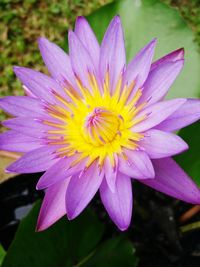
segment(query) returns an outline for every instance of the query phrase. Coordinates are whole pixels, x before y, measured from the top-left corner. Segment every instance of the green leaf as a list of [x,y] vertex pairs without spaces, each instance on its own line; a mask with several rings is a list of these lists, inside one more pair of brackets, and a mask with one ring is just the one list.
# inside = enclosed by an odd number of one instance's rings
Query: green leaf
[[[129,267],[136,267],[138,264],[138,259],[135,254],[135,250],[134,250],[132,245],[131,242],[122,237],[116,237],[111,239],[110,239],[103,243],[101,246],[87,262],[80,266],[87,267],[120,267],[124,266]],[[79,267],[80,265],[75,266]]]
[[169,92],[169,98],[174,97],[196,97],[200,96],[200,57],[197,51],[197,45],[193,42],[194,36],[192,30],[188,27],[176,9],[171,8],[157,0],[124,0],[122,1],[117,1],[105,6],[92,14],[88,18],[94,30],[98,37],[99,41],[101,40],[110,20],[118,13],[121,17],[123,26],[125,33],[125,37],[127,56],[128,61],[133,57],[135,53],[152,39],[157,37],[158,41],[155,58],[158,58],[168,53],[173,50],[183,47],[185,48],[185,66],[180,76],[179,76]]
[[6,254],[6,253],[0,243],[0,266],[1,264],[2,263],[4,258]]
[[103,223],[99,221],[97,215],[88,209],[76,219],[72,221],[68,221],[66,217],[62,219],[49,229],[43,232],[35,233],[35,228],[40,205],[38,202],[27,217],[21,222],[17,232],[15,238],[8,251],[3,262],[2,267],[57,267],[76,267],[84,266],[90,267],[94,266],[115,267],[120,266],[135,267],[137,263],[135,252],[131,243],[122,236],[111,239],[103,243],[101,243],[104,231],[104,227]]
[[200,123],[198,122],[186,128],[182,129],[179,133],[180,136],[187,142],[189,146],[189,150],[182,154],[176,157],[177,162],[181,165],[186,172],[193,178],[196,183],[200,186],[200,148],[199,144],[200,132]]
[[35,228],[40,205],[38,202],[37,204],[26,218],[22,221],[16,234],[15,238],[8,251],[4,261],[2,267],[51,267],[60,266],[58,267],[72,266],[82,260],[83,257],[91,252],[101,239],[104,231],[104,226],[93,213],[89,209],[85,212],[77,219],[73,221],[68,221],[65,217],[49,229],[43,232],[35,232]]

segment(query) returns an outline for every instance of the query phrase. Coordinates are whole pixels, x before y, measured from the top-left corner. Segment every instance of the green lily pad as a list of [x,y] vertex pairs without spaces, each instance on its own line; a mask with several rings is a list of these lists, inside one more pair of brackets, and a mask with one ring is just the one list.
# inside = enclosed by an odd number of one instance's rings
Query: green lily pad
[[[124,266],[136,266],[137,260],[131,243],[126,239],[118,238],[108,241],[111,243],[102,243],[102,240],[104,232],[104,225],[92,211],[88,209],[76,219],[72,221],[68,221],[65,216],[58,222],[47,230],[42,232],[35,232],[35,228],[40,205],[38,202],[27,217],[21,222],[17,232],[15,238],[8,251],[3,262],[2,267],[53,267],[57,266],[61,267],[98,266],[108,266],[106,265],[94,265],[93,260],[96,256],[100,258],[100,262],[109,257],[110,267],[115,266],[115,267],[123,265],[115,265],[117,258],[117,250],[124,262]],[[102,259],[102,250],[105,255],[104,259]],[[110,245],[108,249],[108,244]]]
[[0,243],[0,266],[2,262],[6,254],[6,253]]
[[124,266],[129,267],[136,267],[138,264],[138,259],[135,254],[135,250],[132,245],[131,242],[125,239],[121,236],[120,236],[108,240],[103,243],[92,257],[84,264],[83,263],[83,267],[114,267],[120,267]]
[[176,97],[200,97],[200,56],[197,51],[197,45],[193,42],[194,36],[192,31],[185,22],[178,12],[178,11],[156,0],[123,0],[121,1],[117,1],[105,6],[88,16],[88,19],[94,30],[100,42],[101,41],[104,33],[111,19],[118,13],[121,17],[125,34],[125,38],[127,58],[128,62],[135,54],[135,53],[152,39],[156,37],[158,40],[155,56],[156,59],[168,53],[173,50],[183,47],[185,48],[185,65],[181,74],[177,79],[170,91],[168,96],[169,98]]

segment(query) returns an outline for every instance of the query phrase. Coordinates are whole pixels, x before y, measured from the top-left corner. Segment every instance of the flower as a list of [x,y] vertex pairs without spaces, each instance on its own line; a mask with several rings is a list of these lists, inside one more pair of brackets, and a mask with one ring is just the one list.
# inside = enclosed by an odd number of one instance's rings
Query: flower
[[172,132],[196,121],[200,118],[200,100],[182,98],[170,100],[163,100],[169,88],[183,67],[184,59],[184,49],[179,49],[152,63],[156,40],[154,39],[141,50],[126,67],[126,61],[123,32],[119,16],[115,16],[111,21],[100,47],[92,30],[86,20],[82,17],[78,17],[74,31],[69,31],[69,56],[59,47],[44,38],[39,38],[39,47],[44,61],[50,73],[51,77],[24,67],[14,67],[15,73],[21,81],[28,96],[5,97],[0,100],[0,104],[3,109],[16,117],[4,121],[3,125],[11,130],[0,135],[0,148],[6,150],[26,153],[6,169],[11,172],[22,173],[44,172],[37,185],[37,189],[45,189],[45,195],[39,216],[37,230],[44,230],[66,214],[69,220],[73,219],[79,215],[88,204],[99,189],[102,202],[110,217],[120,230],[126,230],[131,222],[132,208],[132,190],[131,177],[157,190],[179,199],[192,203],[200,203],[200,191],[195,184],[171,157],[187,149],[187,144],[178,136]]

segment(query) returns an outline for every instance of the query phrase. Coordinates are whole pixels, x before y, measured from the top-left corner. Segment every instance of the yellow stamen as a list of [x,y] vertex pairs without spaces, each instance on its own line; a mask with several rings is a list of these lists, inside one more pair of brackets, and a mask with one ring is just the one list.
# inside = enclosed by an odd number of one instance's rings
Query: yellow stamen
[[139,140],[143,139],[143,134],[133,132],[132,127],[146,118],[146,115],[138,117],[138,113],[145,107],[146,103],[143,103],[137,106],[138,101],[142,94],[141,89],[133,93],[135,82],[133,81],[128,88],[126,86],[122,89],[122,76],[120,76],[116,85],[115,89],[111,95],[110,90],[110,81],[109,70],[106,71],[102,91],[99,88],[98,82],[94,74],[88,73],[88,78],[90,89],[84,87],[80,79],[76,76],[76,82],[81,94],[80,96],[69,84],[64,90],[70,99],[69,102],[55,92],[55,97],[63,104],[62,106],[54,105],[48,105],[47,110],[50,115],[63,123],[61,124],[45,120],[44,123],[55,128],[48,131],[48,143],[54,145],[59,145],[63,146],[56,151],[59,156],[71,156],[76,155],[76,159],[72,160],[71,167],[75,166],[84,160],[86,169],[96,160],[100,170],[102,170],[105,160],[107,157],[113,169],[116,164],[116,155],[126,158],[125,149],[137,149]]

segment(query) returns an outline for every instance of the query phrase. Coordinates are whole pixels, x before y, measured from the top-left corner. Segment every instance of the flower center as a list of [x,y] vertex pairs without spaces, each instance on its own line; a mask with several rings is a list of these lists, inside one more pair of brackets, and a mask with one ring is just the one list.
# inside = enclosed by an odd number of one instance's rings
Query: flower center
[[104,145],[111,142],[115,139],[116,135],[120,135],[120,125],[122,120],[121,116],[113,112],[102,107],[98,107],[93,110],[86,118],[83,127],[84,137],[87,141],[88,142],[96,146],[99,146]]

